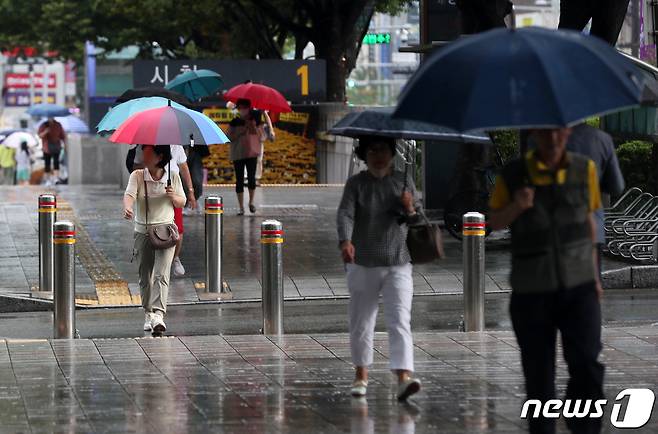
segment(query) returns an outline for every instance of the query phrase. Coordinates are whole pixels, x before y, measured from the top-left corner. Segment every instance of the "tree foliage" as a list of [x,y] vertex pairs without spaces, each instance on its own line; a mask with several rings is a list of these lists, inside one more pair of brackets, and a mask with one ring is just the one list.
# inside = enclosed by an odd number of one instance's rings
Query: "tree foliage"
[[109,51],[133,45],[140,47],[140,57],[195,58],[203,57],[228,58],[281,58],[287,46],[295,46],[295,57],[300,58],[304,48],[310,41],[315,45],[316,57],[327,60],[328,93],[331,100],[342,101],[345,95],[344,82],[355,64],[362,40],[374,11],[396,13],[410,4],[411,0],[150,0],[0,0],[0,14],[3,18],[3,24],[0,28],[0,46],[6,48],[18,46],[32,46],[42,51],[56,51],[60,57],[82,61],[85,40],[94,41],[96,45]]

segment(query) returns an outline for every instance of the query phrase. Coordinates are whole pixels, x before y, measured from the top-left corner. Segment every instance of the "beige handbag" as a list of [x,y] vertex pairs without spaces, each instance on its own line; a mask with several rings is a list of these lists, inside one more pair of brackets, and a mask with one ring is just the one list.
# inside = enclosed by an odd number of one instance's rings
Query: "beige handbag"
[[144,182],[145,204],[147,235],[154,250],[162,250],[174,247],[180,238],[177,226],[174,224],[167,224],[149,225],[148,222],[149,207],[148,200],[148,191],[145,176],[147,169],[144,169]]

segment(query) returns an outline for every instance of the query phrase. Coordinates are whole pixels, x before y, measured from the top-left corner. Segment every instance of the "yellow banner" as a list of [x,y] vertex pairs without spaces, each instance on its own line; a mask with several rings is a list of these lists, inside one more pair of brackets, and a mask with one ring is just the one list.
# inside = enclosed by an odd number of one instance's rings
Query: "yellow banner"
[[309,113],[293,112],[288,113],[281,113],[278,119],[282,122],[285,122],[301,124],[307,124],[309,120]]
[[209,108],[203,110],[203,113],[211,119],[216,123],[228,123],[236,117],[236,113],[231,110],[224,108]]

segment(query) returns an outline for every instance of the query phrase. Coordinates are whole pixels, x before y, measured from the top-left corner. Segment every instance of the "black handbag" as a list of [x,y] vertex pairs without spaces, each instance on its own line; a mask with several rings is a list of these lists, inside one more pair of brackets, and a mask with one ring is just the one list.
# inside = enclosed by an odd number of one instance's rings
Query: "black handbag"
[[419,264],[428,263],[445,257],[440,225],[430,223],[426,216],[420,212],[421,219],[419,223],[409,225],[406,242],[411,258],[412,264]]
[[[441,229],[438,224],[430,223],[424,213],[420,212],[418,222],[412,224],[408,224],[408,230],[406,243],[413,264],[419,264],[428,263],[445,257]],[[405,178],[403,192],[408,190],[408,170],[409,164],[405,161]]]

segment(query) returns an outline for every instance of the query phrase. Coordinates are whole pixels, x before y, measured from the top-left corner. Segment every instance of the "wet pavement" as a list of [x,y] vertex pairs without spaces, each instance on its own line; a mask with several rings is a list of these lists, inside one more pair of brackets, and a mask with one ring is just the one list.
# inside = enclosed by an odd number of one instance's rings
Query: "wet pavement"
[[[524,433],[526,424],[519,416],[524,394],[518,349],[511,331],[478,333],[415,332],[416,375],[423,381],[423,390],[403,405],[393,398],[395,384],[387,368],[388,349],[386,335],[378,332],[375,339],[376,354],[366,400],[350,398],[346,393],[352,378],[347,334],[299,334],[276,338],[257,335],[187,336],[165,338],[49,340],[0,340],[0,433],[296,433],[469,433]],[[624,388],[649,388],[655,391],[658,374],[658,326],[605,328],[603,333],[605,344],[601,359],[607,364],[606,394],[610,402]],[[563,395],[567,377],[564,362],[558,357],[558,394]],[[658,431],[658,413],[655,409],[646,427],[632,432],[650,433]],[[610,428],[611,402],[606,408],[604,432],[618,432]],[[558,433],[567,432],[561,419]]]
[[[343,268],[338,252],[335,225],[335,211],[343,189],[336,187],[270,187],[257,189],[257,214],[237,217],[237,203],[232,188],[205,188],[205,193],[223,196],[226,210],[224,218],[224,279],[232,289],[234,301],[259,300],[261,296],[260,271],[260,223],[267,218],[277,218],[284,224],[285,236],[284,255],[285,295],[288,300],[348,297]],[[69,210],[60,212],[60,218],[73,218],[79,225],[78,259],[76,292],[79,298],[97,299],[91,303],[110,304],[137,304],[139,300],[136,264],[131,262],[133,231],[131,223],[121,219],[121,200],[123,192],[117,186],[62,186],[55,189],[61,202]],[[38,259],[36,197],[45,190],[36,187],[26,188],[0,187],[0,225],[6,246],[0,253],[0,293],[43,295],[33,291],[38,285]],[[185,217],[185,237],[181,258],[187,272],[185,277],[171,280],[170,303],[194,303],[208,299],[199,285],[205,280],[204,261],[204,216]],[[446,234],[444,238],[448,257],[439,263],[416,266],[414,270],[415,295],[458,294],[462,292],[462,259],[461,243]],[[486,291],[491,292],[508,291],[509,255],[504,242],[488,239],[487,244],[486,269]],[[607,268],[628,265],[606,261]]]

